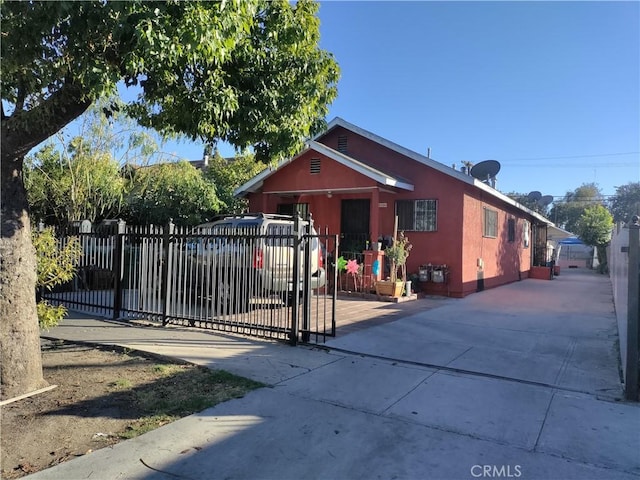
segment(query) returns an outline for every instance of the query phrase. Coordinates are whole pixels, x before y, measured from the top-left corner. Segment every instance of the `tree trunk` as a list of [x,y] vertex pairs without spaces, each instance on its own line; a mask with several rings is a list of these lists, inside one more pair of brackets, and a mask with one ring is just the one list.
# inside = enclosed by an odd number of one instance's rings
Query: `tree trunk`
[[5,399],[32,391],[46,386],[42,369],[39,328],[35,297],[36,273],[36,262],[35,251],[32,244],[27,199],[22,177],[23,157],[13,158],[3,155],[0,171],[1,230],[0,247],[0,352],[1,398]]
[[65,85],[47,99],[29,110],[17,110],[9,117],[1,107],[0,190],[0,388],[0,398],[8,398],[33,391],[46,385],[43,376],[40,343],[40,335],[35,296],[37,274],[35,251],[32,244],[28,202],[23,180],[24,157],[30,150],[55,133],[86,111],[91,102],[84,94],[81,86],[75,85],[70,77],[65,80]]

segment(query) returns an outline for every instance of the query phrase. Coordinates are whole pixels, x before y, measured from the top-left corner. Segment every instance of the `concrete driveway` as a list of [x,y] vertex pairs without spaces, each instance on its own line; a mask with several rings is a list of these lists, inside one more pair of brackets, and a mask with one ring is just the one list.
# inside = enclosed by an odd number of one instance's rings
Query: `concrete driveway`
[[438,308],[429,307],[396,321],[364,330],[355,334],[339,336],[327,342],[327,346],[346,351],[428,366],[442,367],[454,371],[478,373],[595,394],[610,398],[619,398],[621,394],[615,313],[609,279],[590,270],[568,269],[552,281],[528,280],[481,292],[459,300],[450,300]]

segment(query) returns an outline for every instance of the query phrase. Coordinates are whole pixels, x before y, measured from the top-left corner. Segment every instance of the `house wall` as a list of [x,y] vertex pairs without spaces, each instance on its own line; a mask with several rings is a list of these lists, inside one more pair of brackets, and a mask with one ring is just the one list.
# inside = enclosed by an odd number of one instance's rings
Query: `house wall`
[[[464,195],[463,232],[463,253],[462,292],[463,296],[481,289],[493,287],[526,278],[530,269],[533,246],[533,240],[530,233],[529,247],[524,247],[524,220],[528,221],[531,225],[533,219],[517,209],[504,204],[487,193],[468,188]],[[493,238],[484,236],[484,211],[486,207],[498,212],[497,236]],[[508,219],[515,219],[515,233],[513,241],[509,241],[508,232]]]

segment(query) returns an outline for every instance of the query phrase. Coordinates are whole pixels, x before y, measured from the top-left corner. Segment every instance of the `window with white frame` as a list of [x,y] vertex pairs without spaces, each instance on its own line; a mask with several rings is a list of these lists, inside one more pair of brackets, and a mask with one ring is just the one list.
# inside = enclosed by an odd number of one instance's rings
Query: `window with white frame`
[[400,200],[396,202],[396,214],[398,217],[398,229],[404,231],[437,231],[437,200]]
[[498,233],[498,211],[494,210],[484,207],[484,221],[483,236],[487,237],[496,238]]
[[523,244],[524,248],[528,248],[530,243],[530,223],[524,219],[523,224]]

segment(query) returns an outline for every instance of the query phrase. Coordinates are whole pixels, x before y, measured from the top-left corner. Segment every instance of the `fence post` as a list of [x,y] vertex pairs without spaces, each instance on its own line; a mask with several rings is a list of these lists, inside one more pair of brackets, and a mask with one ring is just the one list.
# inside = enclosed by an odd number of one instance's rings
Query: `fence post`
[[640,340],[639,335],[640,303],[640,256],[639,252],[640,236],[640,225],[638,221],[638,217],[634,216],[633,220],[628,226],[629,230],[628,277],[628,300],[627,323],[627,351],[626,366],[625,389],[625,399],[632,401],[638,401],[638,391],[640,379],[639,374],[639,346]]
[[170,250],[171,252],[170,244],[172,241],[172,237],[175,225],[173,224],[172,219],[170,219],[168,225],[163,228],[163,252],[161,278],[161,298],[163,303],[162,308],[162,324],[164,327],[168,323],[167,319],[167,315],[169,308],[169,301],[168,288],[170,268]]
[[298,290],[300,281],[300,260],[299,251],[301,242],[300,221],[300,215],[298,211],[294,215],[293,236],[294,234],[293,251],[293,259],[292,308],[290,342],[291,345],[297,345],[298,339],[299,305],[300,307]]
[[123,247],[126,228],[126,224],[123,220],[119,220],[117,226],[117,231],[115,237],[115,250],[113,272],[115,279],[114,286],[113,309],[113,320],[117,320],[120,318],[122,306],[122,293],[123,267]]
[[[303,297],[303,308],[302,331],[302,342],[309,342],[310,338],[311,295],[311,270],[312,264],[311,257],[312,253],[311,246],[313,239],[311,236],[313,222],[311,213],[307,213],[307,224],[303,227],[305,236],[303,240],[304,244],[304,262]],[[318,238],[315,239],[318,241],[318,250],[320,247]]]

